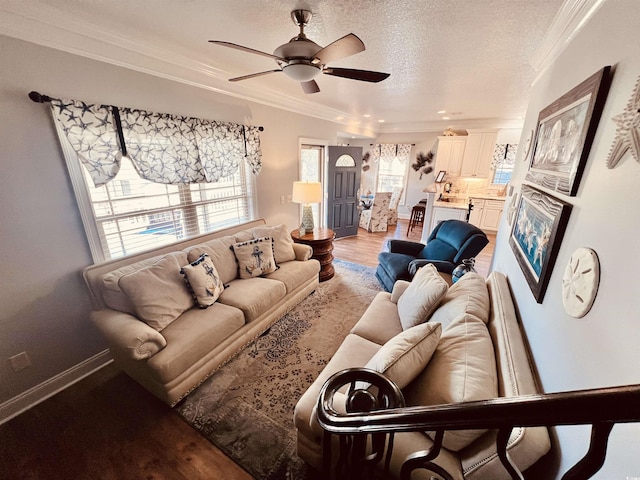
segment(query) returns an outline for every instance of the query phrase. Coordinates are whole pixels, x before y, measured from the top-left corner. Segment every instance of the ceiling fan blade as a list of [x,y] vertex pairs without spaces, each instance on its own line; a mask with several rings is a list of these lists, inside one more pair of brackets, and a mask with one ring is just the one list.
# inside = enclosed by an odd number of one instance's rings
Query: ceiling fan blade
[[373,71],[343,68],[324,68],[322,73],[335,76],[357,80],[375,83],[382,81],[389,77],[390,73],[377,72]]
[[351,33],[343,37],[326,46],[316,53],[314,57],[313,63],[318,64],[326,64],[361,52],[365,50],[365,46],[361,39],[354,34]]
[[275,70],[270,70],[256,73],[242,76],[229,79],[230,82],[235,82],[252,78],[269,74],[278,72],[282,72],[282,70],[278,69],[273,69]]
[[286,59],[264,52],[232,43],[223,41],[209,40],[209,43],[211,43],[236,49],[250,53],[256,54],[277,60],[286,61]]
[[300,84],[305,94],[311,94],[320,92],[319,86],[318,85],[315,80],[309,80],[311,81],[304,82],[300,82]]

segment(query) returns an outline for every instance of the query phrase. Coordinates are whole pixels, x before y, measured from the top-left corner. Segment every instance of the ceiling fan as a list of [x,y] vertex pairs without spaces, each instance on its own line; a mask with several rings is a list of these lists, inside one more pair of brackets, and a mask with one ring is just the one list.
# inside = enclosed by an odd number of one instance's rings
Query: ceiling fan
[[212,43],[267,57],[274,59],[280,68],[246,75],[229,79],[229,81],[234,82],[283,71],[288,77],[300,82],[303,91],[308,94],[320,92],[318,85],[314,79],[319,74],[323,74],[363,81],[376,83],[388,78],[390,74],[372,71],[344,68],[336,68],[327,66],[328,63],[356,54],[365,50],[364,43],[355,35],[351,33],[337,40],[323,48],[314,42],[308,39],[304,33],[304,28],[311,20],[312,12],[305,10],[295,10],[291,12],[292,21],[300,28],[299,34],[288,42],[280,46],[271,54],[225,41],[208,40]]

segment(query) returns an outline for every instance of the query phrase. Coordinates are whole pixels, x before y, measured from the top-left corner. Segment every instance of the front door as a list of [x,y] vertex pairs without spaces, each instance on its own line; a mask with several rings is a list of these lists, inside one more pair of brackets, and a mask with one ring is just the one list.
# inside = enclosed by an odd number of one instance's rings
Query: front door
[[328,198],[327,203],[328,225],[335,233],[336,238],[357,235],[359,219],[358,202],[357,198],[360,181],[360,174],[362,154],[362,147],[340,146],[328,146]]

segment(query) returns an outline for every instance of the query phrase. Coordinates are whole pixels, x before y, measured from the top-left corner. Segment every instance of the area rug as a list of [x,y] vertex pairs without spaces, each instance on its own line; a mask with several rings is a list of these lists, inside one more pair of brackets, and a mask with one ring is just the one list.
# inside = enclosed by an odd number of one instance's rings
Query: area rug
[[254,341],[208,379],[176,407],[177,412],[192,426],[257,479],[277,480],[281,479],[304,480],[315,478],[314,474],[296,454],[296,438],[293,422],[293,411],[298,400],[325,366],[375,296],[381,289],[374,276],[375,269],[335,259],[334,264],[336,273],[333,278],[320,284],[314,292],[273,325],[268,332]]

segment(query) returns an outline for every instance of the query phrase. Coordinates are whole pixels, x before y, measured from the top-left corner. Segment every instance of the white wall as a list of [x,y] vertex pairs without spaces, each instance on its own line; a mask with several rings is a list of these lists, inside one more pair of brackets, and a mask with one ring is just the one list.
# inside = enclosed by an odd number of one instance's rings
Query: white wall
[[[292,228],[300,224],[298,204],[280,204],[281,195],[291,194],[292,182],[298,179],[298,137],[325,139],[331,144],[336,144],[338,128],[336,124],[248,102],[9,38],[0,36],[0,144],[2,148],[0,184],[0,258],[0,306],[0,419],[9,399],[15,399],[104,350],[106,345],[87,317],[91,308],[80,273],[92,261],[69,179],[47,105],[33,103],[26,95],[32,89],[48,95],[240,123],[263,125],[266,129],[261,135],[263,170],[257,180],[257,212],[271,223],[285,223]],[[32,366],[15,374],[6,359],[25,350],[31,358]]]
[[[575,197],[560,197],[574,205],[543,304],[536,303],[508,245],[509,225],[505,214],[498,235],[493,267],[509,277],[544,390],[549,392],[640,383],[640,318],[640,288],[635,274],[640,266],[636,247],[640,233],[638,210],[640,203],[640,165],[628,154],[614,170],[606,169],[605,163],[617,129],[610,117],[622,112],[640,73],[639,37],[640,9],[637,0],[615,0],[606,2],[534,85],[521,140],[522,145],[535,127],[539,111],[605,65],[615,66],[612,84],[581,183]],[[563,309],[561,294],[562,274],[571,254],[577,247],[592,247],[599,255],[601,270],[600,288],[593,309],[582,319],[571,318]],[[595,479],[620,479],[640,477],[640,460],[638,456],[640,425],[617,425],[613,430],[605,465]],[[560,454],[550,464],[550,471],[539,478],[558,478],[586,452],[589,436],[588,428],[563,427],[557,429]],[[513,176],[518,191],[527,169],[521,148]]]

